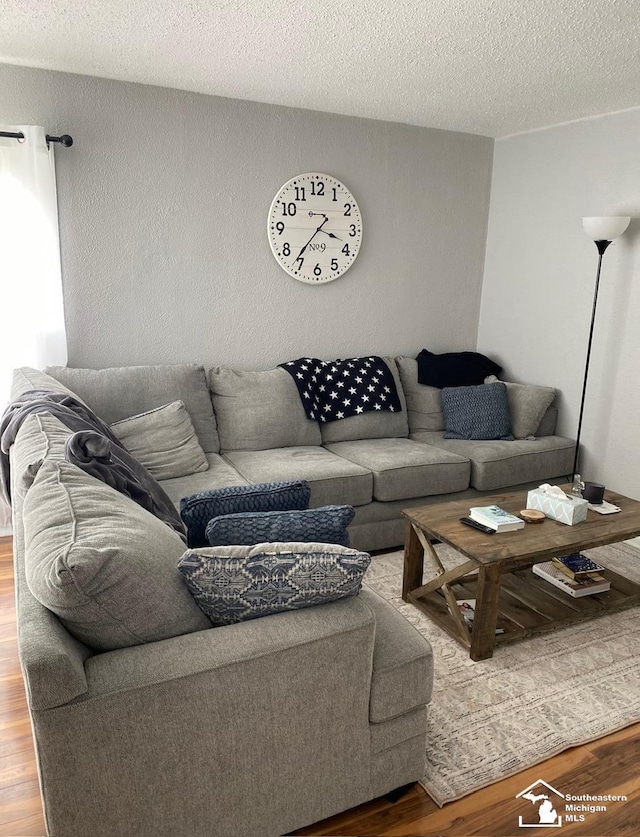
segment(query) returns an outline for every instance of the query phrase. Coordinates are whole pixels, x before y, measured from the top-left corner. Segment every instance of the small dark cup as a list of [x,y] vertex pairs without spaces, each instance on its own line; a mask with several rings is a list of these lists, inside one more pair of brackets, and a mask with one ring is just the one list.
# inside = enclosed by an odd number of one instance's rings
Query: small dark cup
[[593,505],[597,505],[603,503],[605,486],[603,484],[592,482],[585,482],[582,494],[583,498]]

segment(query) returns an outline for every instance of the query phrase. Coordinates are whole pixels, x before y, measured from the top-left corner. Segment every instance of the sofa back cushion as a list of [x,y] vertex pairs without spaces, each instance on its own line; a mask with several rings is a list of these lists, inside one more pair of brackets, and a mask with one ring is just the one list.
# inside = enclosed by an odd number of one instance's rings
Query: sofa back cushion
[[72,634],[93,649],[104,651],[155,641],[207,628],[210,624],[196,605],[181,579],[177,565],[185,545],[175,532],[132,500],[69,463],[48,461],[41,466],[24,500],[25,566],[27,583],[34,597],[58,616]]
[[110,424],[179,400],[184,403],[201,446],[205,452],[215,453],[220,452],[215,420],[203,366],[185,365],[165,366],[151,366],[118,367],[98,370],[63,367],[49,367],[45,371],[75,392],[101,419]]
[[12,401],[27,392],[33,390],[46,390],[69,395],[74,397],[79,400],[83,400],[78,395],[55,378],[45,372],[29,367],[21,367],[14,370],[11,389],[11,399]]
[[320,445],[322,440],[318,423],[307,418],[294,382],[290,375],[281,367],[265,371],[243,371],[217,367],[209,370],[208,379],[217,420],[221,451],[262,450],[287,447]]
[[408,437],[409,429],[407,418],[407,406],[399,374],[394,359],[390,357],[381,358],[389,368],[393,376],[402,408],[400,412],[378,411],[372,411],[326,423],[321,425],[322,444],[345,441],[361,440],[375,438],[389,438]]
[[11,470],[15,489],[22,498],[32,484],[42,461],[65,461],[65,449],[66,441],[73,433],[60,420],[46,413],[33,413],[24,419],[16,436],[16,441],[11,450]]
[[407,405],[407,414],[410,433],[425,431],[436,431],[445,430],[444,417],[442,412],[441,389],[418,383],[418,364],[415,358],[401,356],[395,359],[397,364]]

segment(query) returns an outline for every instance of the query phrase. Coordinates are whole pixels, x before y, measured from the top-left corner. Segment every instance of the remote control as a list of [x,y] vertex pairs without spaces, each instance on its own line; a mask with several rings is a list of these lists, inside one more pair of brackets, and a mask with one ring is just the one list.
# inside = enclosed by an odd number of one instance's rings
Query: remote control
[[489,527],[484,525],[469,517],[463,517],[459,520],[465,524],[481,531],[488,534],[495,534],[495,530]]

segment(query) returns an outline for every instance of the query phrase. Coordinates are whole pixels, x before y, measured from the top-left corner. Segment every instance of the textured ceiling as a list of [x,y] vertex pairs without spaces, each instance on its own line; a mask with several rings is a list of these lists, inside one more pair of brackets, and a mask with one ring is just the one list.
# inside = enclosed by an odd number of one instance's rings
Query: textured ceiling
[[364,0],[349,3],[344,0],[73,0],[0,0],[0,62],[120,79],[230,97],[474,133],[497,137],[640,105],[640,0]]

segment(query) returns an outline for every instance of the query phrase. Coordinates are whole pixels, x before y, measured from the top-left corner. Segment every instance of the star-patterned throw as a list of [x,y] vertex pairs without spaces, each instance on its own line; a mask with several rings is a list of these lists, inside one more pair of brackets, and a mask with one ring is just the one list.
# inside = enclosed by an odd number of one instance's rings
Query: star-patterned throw
[[393,376],[388,366],[383,359],[377,356],[325,361],[315,358],[302,358],[279,365],[294,378],[307,418],[325,423],[372,411],[400,412],[402,408]]

